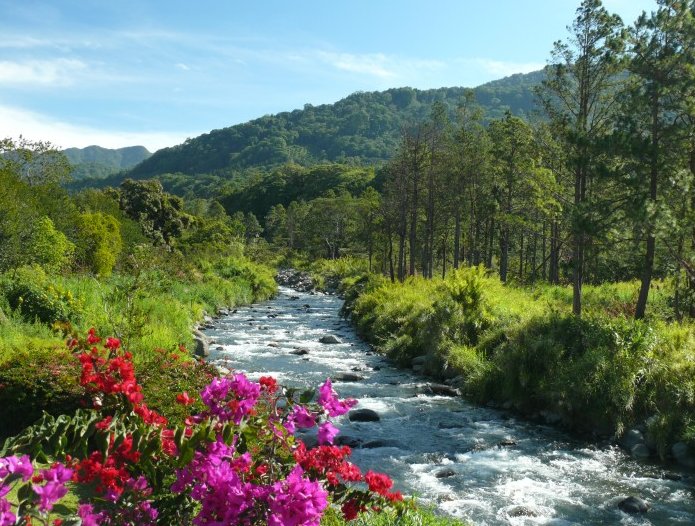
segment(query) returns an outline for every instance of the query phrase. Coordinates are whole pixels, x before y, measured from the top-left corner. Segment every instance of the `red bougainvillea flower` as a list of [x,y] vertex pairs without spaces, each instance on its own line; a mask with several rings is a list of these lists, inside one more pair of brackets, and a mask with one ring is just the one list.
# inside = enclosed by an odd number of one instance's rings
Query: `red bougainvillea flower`
[[275,378],[268,376],[263,376],[259,379],[259,383],[264,390],[272,395],[277,389],[277,382]]
[[95,344],[101,341],[101,338],[96,335],[96,331],[94,327],[91,327],[88,332],[87,343],[91,345]]
[[109,349],[113,351],[117,350],[120,347],[121,343],[120,339],[116,338],[110,337],[106,340],[105,346]]
[[177,395],[176,398],[176,402],[180,404],[185,406],[192,405],[195,401],[185,390],[184,392]]
[[365,480],[370,490],[385,496],[393,485],[392,480],[386,475],[381,473],[377,473],[370,470],[365,476]]

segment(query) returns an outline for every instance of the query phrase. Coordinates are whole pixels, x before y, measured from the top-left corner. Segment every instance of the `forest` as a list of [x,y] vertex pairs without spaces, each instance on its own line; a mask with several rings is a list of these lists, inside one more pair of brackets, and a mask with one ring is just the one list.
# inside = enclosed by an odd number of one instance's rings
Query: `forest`
[[[309,406],[315,392],[277,391],[272,377],[250,386],[242,374],[221,380],[214,368],[195,357],[194,327],[236,307],[273,297],[276,269],[292,267],[309,272],[320,290],[339,293],[346,299],[343,311],[365,341],[397,364],[450,383],[472,402],[510,409],[523,418],[539,418],[591,440],[620,440],[635,429],[644,437],[642,449],[627,448],[632,457],[674,462],[695,469],[695,4],[663,0],[629,26],[595,0],[583,0],[564,40],[554,43],[544,71],[515,76],[475,88],[401,89],[351,95],[334,105],[310,106],[216,131],[152,154],[137,148],[115,156],[96,151],[113,166],[104,172],[87,153],[56,151],[50,144],[22,139],[0,141],[0,409],[2,456],[32,455],[49,473],[55,460],[77,474],[87,460],[114,458],[123,476],[112,485],[134,513],[123,524],[213,524],[200,518],[212,503],[201,496],[194,457],[214,464],[217,446],[244,463],[256,490],[248,490],[250,524],[266,524],[256,510],[272,491],[290,495],[289,485],[301,483],[319,496],[302,508],[306,525],[377,524],[459,524],[403,499],[378,473],[356,474],[339,447],[320,451],[331,457],[323,467],[296,448],[290,427],[306,412],[318,428],[350,410],[325,383],[316,404]],[[76,490],[68,494],[65,514],[51,513],[13,485],[13,495],[40,521],[80,514],[80,524],[98,524]],[[97,506],[104,524],[120,524],[116,505],[106,499]],[[247,395],[260,405],[236,418],[220,416],[243,407]],[[238,394],[215,407],[215,388]],[[161,466],[132,459],[145,452],[163,460]],[[0,457],[0,491],[10,469]],[[136,490],[137,475],[148,481],[147,490]],[[87,410],[85,395],[100,402]],[[118,387],[108,383],[118,369]]]

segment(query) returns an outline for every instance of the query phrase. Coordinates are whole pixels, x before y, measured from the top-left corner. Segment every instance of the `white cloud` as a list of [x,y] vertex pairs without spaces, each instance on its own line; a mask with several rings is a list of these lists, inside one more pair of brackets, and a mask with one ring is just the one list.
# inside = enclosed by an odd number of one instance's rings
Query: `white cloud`
[[179,69],[183,70],[184,71],[189,71],[190,69],[190,67],[184,63],[177,63],[175,66]]
[[86,126],[76,125],[36,113],[17,108],[0,105],[0,138],[24,136],[29,139],[49,141],[61,149],[72,147],[84,147],[95,144],[107,148],[117,148],[136,145],[142,145],[152,152],[164,147],[171,146],[182,143],[187,137],[197,136],[201,132],[135,132],[102,130]]
[[517,73],[527,73],[545,68],[545,63],[529,62],[515,62],[501,61],[481,58],[470,60],[464,59],[464,62],[471,62],[481,67],[487,73],[501,77],[505,77]]
[[383,80],[401,79],[420,71],[432,71],[442,69],[445,65],[439,60],[429,60],[415,59],[386,55],[382,53],[361,54],[341,53],[319,51],[314,53],[321,61],[329,64],[338,70],[370,76]]
[[40,85],[63,86],[70,85],[75,81],[75,77],[87,69],[87,65],[83,61],[72,59],[59,58],[52,60],[33,60],[22,62],[0,61],[0,85],[14,84],[19,85]]

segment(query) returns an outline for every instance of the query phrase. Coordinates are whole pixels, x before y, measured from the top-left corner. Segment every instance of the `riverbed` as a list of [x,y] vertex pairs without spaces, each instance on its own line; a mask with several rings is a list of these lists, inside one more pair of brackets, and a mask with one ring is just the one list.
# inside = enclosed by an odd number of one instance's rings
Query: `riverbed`
[[[583,525],[604,524],[649,525],[695,524],[695,477],[674,466],[633,460],[615,445],[582,442],[559,430],[520,419],[509,412],[473,405],[461,398],[428,394],[427,379],[396,367],[360,340],[348,322],[338,315],[343,300],[331,295],[301,293],[281,287],[277,297],[261,304],[244,307],[220,319],[204,333],[212,340],[210,361],[223,368],[245,371],[252,379],[271,374],[287,386],[316,387],[327,378],[347,374],[360,377],[357,381],[333,382],[339,396],[359,399],[358,408],[373,409],[380,417],[379,422],[351,422],[344,416],[336,421],[344,440],[360,447],[353,448],[353,460],[363,469],[383,470],[394,478],[396,488],[450,515],[470,520],[475,525]],[[618,502],[631,495],[645,499],[652,507],[645,515],[630,515],[617,509]],[[318,340],[331,333],[343,343],[325,345]]]

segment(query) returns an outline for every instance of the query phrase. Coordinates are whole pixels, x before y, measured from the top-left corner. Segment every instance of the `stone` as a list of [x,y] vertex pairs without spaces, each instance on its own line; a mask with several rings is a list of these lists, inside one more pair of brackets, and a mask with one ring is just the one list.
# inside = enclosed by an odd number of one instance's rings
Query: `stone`
[[459,390],[453,387],[443,384],[429,384],[427,387],[430,392],[435,395],[446,396],[452,396],[450,397],[460,396]]
[[198,330],[193,331],[194,341],[195,346],[194,355],[204,358],[209,356],[210,352],[208,338]]
[[639,514],[646,513],[650,509],[650,505],[644,500],[638,497],[633,496],[629,496],[618,503],[618,508],[622,511],[629,514]]
[[517,445],[516,441],[510,438],[506,438],[497,443],[498,446],[503,447],[512,447]]
[[375,411],[365,408],[360,409],[352,410],[348,413],[348,419],[352,422],[376,422],[380,421],[379,415]]
[[279,347],[279,344],[275,342],[271,342],[267,344],[268,347],[277,348]]
[[364,443],[361,447],[365,449],[372,449],[390,447],[397,448],[401,448],[403,447],[402,443],[396,440],[392,439],[376,439]]
[[364,380],[364,377],[356,374],[348,373],[336,373],[331,379],[338,382],[355,382]]
[[671,451],[674,458],[678,463],[686,467],[691,468],[695,468],[695,456],[694,452],[690,449],[686,443],[682,442],[676,442],[672,447]]
[[363,442],[363,440],[359,438],[355,437],[339,435],[335,440],[335,444],[339,446],[347,446],[351,448],[357,448],[361,446]]
[[411,364],[412,367],[419,366],[424,366],[425,362],[427,361],[427,357],[423,355],[422,356],[418,356],[412,359]]
[[537,517],[540,515],[538,511],[528,506],[518,505],[506,510],[507,515],[510,517]]
[[647,445],[643,443],[639,443],[634,445],[630,450],[630,455],[634,458],[638,458],[645,459],[650,457],[651,453]]
[[307,354],[308,354],[309,351],[305,349],[296,349],[291,351],[288,353],[294,355],[299,356],[303,356]]
[[645,444],[645,439],[641,431],[634,429],[629,429],[624,435],[621,440],[621,445],[630,452],[634,446],[638,444]]
[[438,471],[435,473],[435,477],[439,479],[452,477],[456,475],[456,472],[452,469],[450,469],[446,468],[448,469],[443,469]]
[[417,374],[422,374],[424,371],[424,366],[420,365],[417,365],[412,367],[413,372]]
[[322,336],[319,340],[319,342],[325,344],[341,344],[342,342],[341,340],[334,335],[330,334]]

